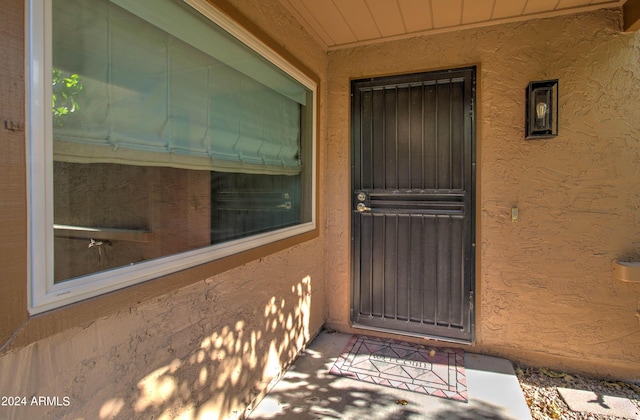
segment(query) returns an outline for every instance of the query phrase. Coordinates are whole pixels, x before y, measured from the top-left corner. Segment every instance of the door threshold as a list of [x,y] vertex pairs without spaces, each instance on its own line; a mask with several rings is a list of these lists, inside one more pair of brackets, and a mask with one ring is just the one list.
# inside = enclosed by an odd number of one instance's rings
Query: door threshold
[[351,323],[352,328],[384,333],[403,336],[411,337],[416,338],[422,338],[442,342],[460,344],[474,346],[476,341],[472,340],[467,340],[424,334],[403,331],[399,330],[376,327],[374,327],[356,323]]

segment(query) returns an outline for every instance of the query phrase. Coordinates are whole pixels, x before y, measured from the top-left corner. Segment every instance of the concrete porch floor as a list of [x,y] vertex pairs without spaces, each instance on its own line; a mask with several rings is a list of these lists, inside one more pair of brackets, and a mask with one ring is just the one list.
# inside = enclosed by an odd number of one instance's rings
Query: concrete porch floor
[[[330,368],[344,349],[352,335],[322,331],[250,414],[249,419],[364,419],[368,420],[385,419],[440,419],[444,420],[467,419],[532,419],[511,364],[508,360],[465,352],[465,363],[468,391],[468,403],[464,403],[359,381],[329,374]],[[397,401],[406,401],[406,405],[398,404]]]

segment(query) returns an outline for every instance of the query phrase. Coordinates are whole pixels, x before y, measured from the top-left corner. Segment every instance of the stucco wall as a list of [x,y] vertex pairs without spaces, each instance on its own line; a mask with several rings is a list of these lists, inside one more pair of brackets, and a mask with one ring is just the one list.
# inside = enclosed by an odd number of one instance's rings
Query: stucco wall
[[[24,0],[2,0],[3,12],[0,16],[0,66],[7,78],[0,88],[0,133],[3,149],[0,159],[0,210],[0,396],[25,396],[30,407],[0,407],[0,418],[157,418],[183,415],[187,418],[237,418],[323,325],[326,311],[324,283],[325,257],[324,214],[321,209],[324,201],[323,183],[318,180],[318,234],[304,236],[307,240],[291,240],[225,260],[221,264],[211,263],[34,317],[28,317],[26,310],[26,289],[27,285],[25,131],[5,129],[4,120],[25,124],[24,107]],[[275,0],[221,2],[218,4],[285,55],[313,72],[320,81],[326,80],[327,55]],[[322,167],[325,130],[319,121],[318,162]],[[33,396],[50,398],[41,406],[31,405]],[[320,116],[323,112],[325,92],[320,84]]]
[[[328,241],[332,244],[328,254],[329,325],[349,331],[350,180],[349,79],[478,65],[477,115],[477,208],[476,345],[467,350],[498,354],[520,362],[625,378],[640,378],[640,287],[612,280],[611,260],[640,254],[640,33],[619,33],[620,11],[608,10],[432,36],[331,52],[329,56],[328,173],[333,174],[326,183],[334,204],[328,211]],[[529,81],[556,78],[560,79],[560,136],[554,139],[541,141],[524,141],[524,91]],[[511,207],[519,207],[520,222],[510,222]]]
[[[478,64],[477,124],[478,170],[476,345],[468,350],[502,355],[521,362],[633,379],[640,378],[640,324],[636,314],[640,304],[640,286],[615,282],[611,275],[611,259],[640,254],[640,34],[618,33],[619,11],[604,11],[427,37],[332,52],[328,58],[276,0],[231,0],[250,26],[266,34],[320,77],[320,122],[319,237],[213,276],[209,264],[35,318],[26,316],[26,189],[24,132],[4,129],[4,121],[24,123],[23,0],[2,0],[4,14],[0,14],[0,66],[9,81],[0,86],[0,139],[4,147],[0,159],[0,286],[2,355],[0,359],[0,395],[55,396],[70,406],[0,409],[0,417],[146,417],[177,414],[237,416],[322,324],[327,309],[330,325],[349,331],[350,260],[349,209],[349,79]],[[545,141],[523,141],[524,88],[530,80],[560,78],[560,137]],[[519,207],[521,221],[514,224],[509,219],[511,206]],[[153,292],[161,284],[163,293]]]
[[[324,318],[321,259],[304,260],[300,255],[318,252],[313,243],[307,243],[248,264],[243,267],[202,281],[94,321],[87,325],[62,332],[0,357],[0,396],[26,396],[29,407],[0,407],[0,418],[113,418],[158,418],[162,415],[174,418],[184,414],[188,418],[237,418],[318,330]],[[34,396],[59,397],[54,405],[33,406],[30,399]]]

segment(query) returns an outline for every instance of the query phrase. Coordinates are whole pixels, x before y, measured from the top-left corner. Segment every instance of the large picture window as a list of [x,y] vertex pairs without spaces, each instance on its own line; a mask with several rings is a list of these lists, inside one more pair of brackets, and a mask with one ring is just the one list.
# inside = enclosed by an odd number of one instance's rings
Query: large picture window
[[314,179],[315,83],[203,0],[32,0],[29,4],[29,90],[31,287],[29,308],[33,314],[315,229]]

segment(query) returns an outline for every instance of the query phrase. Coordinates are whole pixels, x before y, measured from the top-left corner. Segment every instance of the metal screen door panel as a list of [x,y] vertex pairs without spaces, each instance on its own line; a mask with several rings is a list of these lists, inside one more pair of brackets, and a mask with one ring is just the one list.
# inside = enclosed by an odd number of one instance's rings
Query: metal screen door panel
[[474,235],[474,147],[473,106],[475,87],[475,68],[463,69],[352,81],[352,157],[353,161],[352,234],[352,323],[358,327],[469,342],[473,340]]

